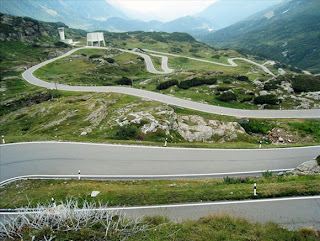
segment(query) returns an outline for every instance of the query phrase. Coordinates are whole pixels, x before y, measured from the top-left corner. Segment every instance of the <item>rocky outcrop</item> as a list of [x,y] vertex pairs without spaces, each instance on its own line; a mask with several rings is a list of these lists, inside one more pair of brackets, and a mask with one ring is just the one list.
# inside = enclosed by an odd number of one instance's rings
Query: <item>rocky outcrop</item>
[[287,173],[290,173],[296,175],[315,175],[320,174],[320,167],[317,162],[316,160],[311,160],[303,163],[293,170]]
[[16,17],[5,14],[0,14],[1,29],[0,36],[0,41],[13,41],[32,42],[39,41],[41,37],[50,37],[58,40],[58,34],[57,29],[58,25],[55,23],[44,23],[30,18],[22,17]]
[[184,139],[190,142],[197,142],[201,141],[206,142],[223,142],[237,139],[239,134],[245,134],[245,130],[236,122],[226,122],[215,120],[208,120],[196,115],[184,115],[182,116],[175,113],[172,109],[165,107],[156,107],[154,110],[135,112],[130,112],[127,114],[123,114],[114,121],[120,126],[132,124],[136,124],[140,125],[141,132],[145,134],[157,132],[159,130],[164,131],[169,136],[171,131],[176,131]]
[[190,142],[196,141],[213,142],[217,142],[217,141],[221,142],[234,140],[238,138],[238,134],[244,134],[245,130],[236,122],[226,122],[215,120],[211,120],[205,121],[202,117],[194,115],[189,116],[179,116],[176,121],[173,125],[173,129],[177,131],[184,139]]

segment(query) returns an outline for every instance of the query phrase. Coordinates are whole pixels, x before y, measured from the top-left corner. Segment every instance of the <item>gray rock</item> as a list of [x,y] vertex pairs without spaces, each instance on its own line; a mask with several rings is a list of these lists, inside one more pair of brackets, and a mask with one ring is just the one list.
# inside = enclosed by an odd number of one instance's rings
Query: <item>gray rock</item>
[[320,167],[317,162],[316,160],[311,160],[303,163],[293,170],[288,173],[292,173],[296,175],[313,175],[320,174]]

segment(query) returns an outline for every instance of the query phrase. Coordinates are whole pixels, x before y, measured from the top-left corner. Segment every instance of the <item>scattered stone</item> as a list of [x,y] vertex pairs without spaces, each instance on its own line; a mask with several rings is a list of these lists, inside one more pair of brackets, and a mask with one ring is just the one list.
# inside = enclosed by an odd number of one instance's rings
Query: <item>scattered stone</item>
[[170,184],[169,187],[176,187],[178,185],[176,184]]
[[101,191],[92,191],[91,195],[90,195],[92,198],[97,196],[100,192]]
[[86,136],[88,133],[84,131],[85,132],[81,132],[80,136]]

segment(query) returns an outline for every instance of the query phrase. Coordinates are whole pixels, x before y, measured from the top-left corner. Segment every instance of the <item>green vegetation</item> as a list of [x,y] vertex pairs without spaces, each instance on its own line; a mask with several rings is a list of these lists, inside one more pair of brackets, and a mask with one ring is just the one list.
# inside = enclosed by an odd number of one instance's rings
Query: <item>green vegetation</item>
[[245,129],[247,133],[255,133],[264,134],[268,134],[268,131],[271,131],[275,126],[274,124],[270,124],[270,123],[258,120],[251,119],[248,123],[240,123],[241,126]]
[[280,99],[279,101],[275,95],[262,95],[264,96],[259,96],[254,99],[254,103],[256,104],[263,105],[261,104],[275,105],[279,104]]
[[[83,229],[79,231],[58,231],[50,227],[39,230],[30,229],[25,229],[23,233],[23,240],[31,240],[32,236],[37,240],[42,240],[49,237],[54,236],[56,240],[82,240],[86,239],[97,240],[117,240],[125,238],[127,240],[172,240],[176,241],[183,240],[196,240],[200,241],[215,240],[251,240],[264,241],[275,240],[290,241],[294,240],[299,241],[307,241],[318,240],[318,231],[312,228],[303,228],[295,231],[289,230],[273,223],[269,223],[265,225],[255,223],[251,223],[244,219],[238,218],[234,218],[224,214],[205,217],[198,220],[179,222],[180,223],[171,222],[166,218],[160,216],[146,217],[134,227],[141,231],[131,232],[125,232],[125,228],[132,228],[133,225],[129,226],[121,226],[120,230],[115,230],[111,224],[110,229],[106,238],[105,224],[95,225],[90,228]],[[127,223],[131,222],[128,219]]]
[[320,142],[320,127],[319,122],[315,121],[308,120],[305,122],[294,122],[288,123],[291,128],[298,131],[302,136],[305,136],[310,134],[314,135],[315,139]]
[[[0,190],[1,197],[0,204],[0,208],[10,208],[24,206],[30,201],[31,206],[35,206],[38,203],[47,203],[52,197],[58,202],[71,198],[77,198],[80,204],[85,200],[99,202],[113,206],[128,206],[179,203],[184,203],[206,201],[229,200],[240,200],[254,198],[253,193],[253,183],[257,183],[258,198],[267,198],[306,195],[316,195],[320,194],[320,176],[272,176],[266,173],[264,177],[256,178],[226,178],[222,180],[216,179],[167,180],[151,180],[117,181],[61,180],[35,180],[19,181],[6,186]],[[92,190],[100,191],[99,195],[95,198],[89,198]]]
[[237,96],[232,92],[228,91],[229,92],[225,92],[219,95],[218,94],[217,100],[225,102],[235,101],[237,100]]
[[116,81],[116,84],[121,85],[132,85],[132,82],[134,82],[130,79],[126,77],[122,77],[121,79]]
[[216,83],[218,81],[214,78],[203,78],[205,79],[199,78],[191,78],[193,79],[188,79],[180,82],[178,85],[179,88],[184,89],[188,89],[192,87],[203,85],[211,85]]
[[303,92],[320,91],[320,76],[314,77],[316,76],[308,75],[300,75],[293,77],[289,77],[291,80],[292,86],[295,92],[299,92],[297,93]]
[[171,80],[169,80],[161,83],[155,88],[158,90],[162,90],[167,89],[172,86],[177,85],[178,85],[178,81],[174,79]]
[[[122,52],[114,49],[112,50],[104,50],[91,49],[87,50],[80,50],[67,57],[49,64],[39,69],[35,73],[36,76],[47,81],[62,82],[76,84],[105,85],[132,85],[131,79],[134,81],[142,80],[153,75],[146,70],[144,61],[138,59],[137,55]],[[108,56],[114,56],[111,58]]]

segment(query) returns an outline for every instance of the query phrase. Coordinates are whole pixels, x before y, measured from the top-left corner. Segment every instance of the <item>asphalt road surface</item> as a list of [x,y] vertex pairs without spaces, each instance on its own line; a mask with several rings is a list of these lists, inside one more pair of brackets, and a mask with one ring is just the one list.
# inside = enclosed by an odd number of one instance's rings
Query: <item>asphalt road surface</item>
[[252,200],[224,202],[202,203],[191,204],[171,205],[124,208],[122,212],[129,218],[133,218],[145,216],[151,216],[158,215],[165,216],[174,221],[195,220],[209,215],[226,214],[231,216],[244,218],[252,222],[256,222],[264,224],[268,222],[273,222],[290,229],[295,229],[312,226],[319,230],[320,228],[320,196],[313,196],[315,197],[287,198]]
[[[320,118],[320,109],[300,110],[249,110],[235,109],[223,107],[200,103],[179,98],[145,90],[125,87],[109,86],[72,86],[64,84],[58,84],[46,82],[34,76],[32,72],[47,64],[67,56],[82,48],[78,48],[70,51],[64,55],[45,61],[26,70],[22,75],[26,81],[34,85],[50,89],[54,89],[56,88],[60,90],[84,92],[113,92],[131,95],[149,99],[176,106],[211,113],[238,117],[259,118]],[[168,73],[172,71],[167,67],[168,58],[162,57],[162,67],[164,68],[164,72],[159,71],[155,69],[149,56],[145,54],[126,50],[121,50],[123,51],[138,54],[144,58],[148,70],[155,73]],[[104,48],[102,47],[89,47],[92,48]],[[263,68],[267,68],[265,66],[261,65]],[[252,62],[254,61],[248,60],[246,60]]]
[[[313,226],[318,230],[320,229],[320,196],[307,196],[305,197],[297,197],[253,200],[235,201],[225,201],[206,203],[197,203],[147,206],[125,207],[117,207],[107,208],[107,210],[119,212],[125,214],[126,218],[140,218],[144,216],[152,216],[159,215],[167,217],[174,222],[178,222],[188,220],[196,220],[211,215],[216,215],[227,214],[234,217],[244,218],[250,221],[264,224],[268,222],[273,222],[290,229],[296,229]],[[0,223],[5,217],[18,215],[15,213],[4,211],[0,211]]]
[[310,160],[320,154],[320,146],[297,148],[236,150],[226,149],[197,149],[158,147],[131,146],[100,144],[70,143],[49,142],[47,143],[21,143],[0,145],[0,162],[1,160],[0,180],[5,180],[12,177],[28,175],[76,175],[80,169],[82,175],[165,175],[222,173],[256,171],[294,168],[303,162]]

